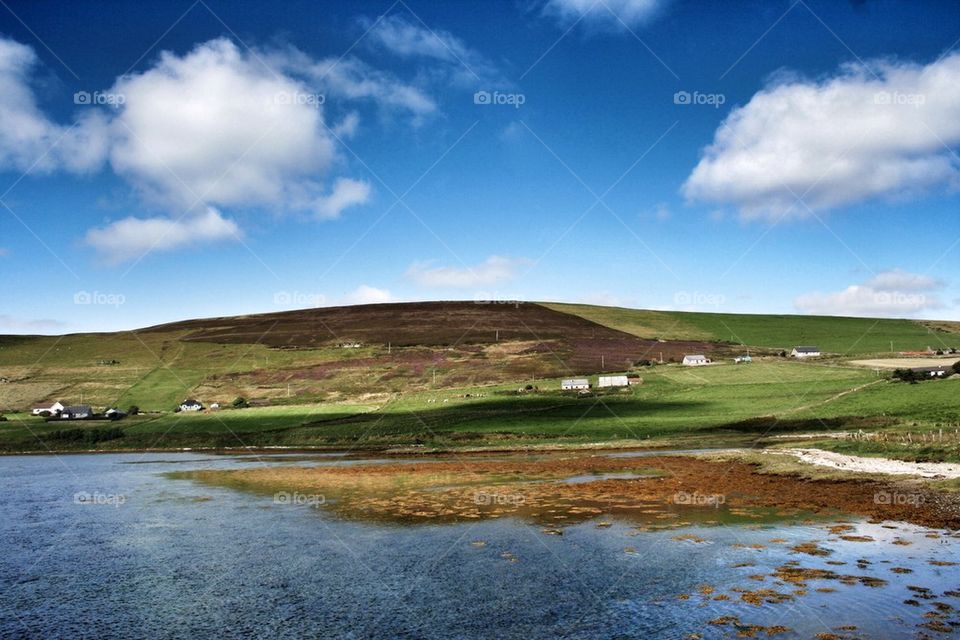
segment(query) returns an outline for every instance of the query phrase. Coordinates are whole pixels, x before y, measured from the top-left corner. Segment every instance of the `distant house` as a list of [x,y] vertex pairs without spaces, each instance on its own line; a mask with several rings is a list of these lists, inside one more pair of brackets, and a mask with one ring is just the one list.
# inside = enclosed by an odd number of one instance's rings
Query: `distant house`
[[942,378],[951,375],[953,371],[952,367],[940,366],[933,367],[915,367],[910,369],[913,373],[934,378]]
[[220,408],[220,404],[216,402],[215,402],[211,404],[209,408],[213,411],[221,409]]
[[627,374],[627,381],[629,386],[638,385],[643,384],[643,379],[639,375],[633,374]]
[[567,391],[568,390],[590,390],[590,385],[588,379],[564,379],[561,383],[561,390]]
[[77,420],[80,419],[90,419],[93,415],[92,408],[88,405],[65,406],[59,415],[61,419]]
[[598,387],[602,388],[611,387],[624,387],[629,385],[628,376],[624,375],[615,375],[611,376],[599,376],[598,381]]
[[44,414],[45,412],[53,416],[58,415],[64,410],[65,406],[58,401],[49,406],[36,406],[31,409],[31,415],[38,416]]
[[796,358],[800,358],[817,357],[821,356],[821,352],[819,348],[814,346],[795,346],[790,355]]
[[711,360],[704,355],[700,354],[694,354],[692,355],[685,355],[682,362],[683,366],[702,366],[710,364]]
[[752,357],[749,355],[741,355],[743,356],[738,356],[733,359],[736,364],[747,363],[752,363]]
[[186,399],[180,406],[180,411],[199,411],[203,409],[203,404],[193,399]]
[[117,420],[122,418],[126,416],[126,413],[116,408],[109,408],[104,412],[104,416],[109,419],[113,420]]

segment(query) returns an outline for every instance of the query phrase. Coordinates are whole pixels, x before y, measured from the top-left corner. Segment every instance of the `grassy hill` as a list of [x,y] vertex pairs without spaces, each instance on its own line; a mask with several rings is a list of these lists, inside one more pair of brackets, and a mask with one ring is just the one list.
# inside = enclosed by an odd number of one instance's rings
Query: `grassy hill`
[[[952,424],[958,411],[945,399],[953,388],[936,384],[885,391],[873,372],[847,365],[842,356],[815,363],[798,363],[775,357],[776,352],[801,343],[816,344],[829,353],[858,356],[896,351],[960,345],[956,324],[872,319],[686,313],[561,304],[522,303],[514,305],[438,302],[345,307],[186,321],[127,332],[57,336],[0,336],[0,413],[22,412],[39,402],[89,403],[96,408],[137,405],[156,414],[123,422],[125,447],[176,446],[239,446],[237,433],[244,444],[340,446],[351,443],[468,442],[478,438],[535,441],[663,437],[679,434],[737,433],[732,426],[774,413],[806,425],[834,425],[869,416],[885,416],[898,421],[920,420],[925,424]],[[560,377],[639,370],[647,382],[641,387],[597,401],[557,393]],[[743,342],[764,358],[749,367],[721,366],[692,370],[674,366],[636,367],[640,360],[678,361],[684,353],[702,352],[726,363]],[[170,410],[187,396],[228,405],[242,395],[260,408],[199,416],[175,415]],[[0,426],[0,449],[62,429],[62,425],[15,419]],[[516,394],[526,384],[542,387],[538,393]]]
[[601,306],[547,303],[548,308],[578,316],[641,337],[731,342],[748,346],[788,350],[797,345],[817,345],[825,352],[842,355],[879,354],[901,351],[960,347],[960,323],[931,322],[897,319],[883,319],[816,316],[734,314],[636,310]]

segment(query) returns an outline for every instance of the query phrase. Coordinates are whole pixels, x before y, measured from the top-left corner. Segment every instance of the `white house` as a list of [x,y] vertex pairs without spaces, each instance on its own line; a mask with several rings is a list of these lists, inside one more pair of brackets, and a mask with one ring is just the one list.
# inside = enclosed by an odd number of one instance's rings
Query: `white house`
[[821,352],[818,347],[812,346],[797,346],[791,351],[791,356],[796,358],[821,357]]
[[952,374],[952,367],[938,366],[935,367],[915,367],[910,369],[915,373],[925,375],[932,378],[942,378]]
[[741,355],[743,356],[738,356],[733,359],[736,364],[748,363],[752,363],[752,357],[749,355]]
[[711,360],[704,355],[700,354],[694,354],[692,355],[685,355],[682,362],[683,366],[702,366],[710,364]]
[[611,376],[599,376],[598,381],[598,387],[602,388],[609,387],[624,387],[629,385],[628,377],[625,375],[615,375]]
[[590,386],[588,379],[564,379],[561,383],[561,390],[589,390]]
[[199,402],[193,399],[186,399],[180,406],[180,411],[199,411],[203,409],[203,405]]
[[49,406],[36,406],[32,408],[31,413],[32,415],[37,416],[47,412],[51,415],[59,415],[64,410],[65,406],[58,401]]

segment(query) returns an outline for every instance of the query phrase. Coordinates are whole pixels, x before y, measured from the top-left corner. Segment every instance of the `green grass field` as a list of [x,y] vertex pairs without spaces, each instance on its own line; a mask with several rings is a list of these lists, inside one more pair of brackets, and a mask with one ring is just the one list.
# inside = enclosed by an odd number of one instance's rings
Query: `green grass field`
[[[933,430],[944,425],[960,425],[960,409],[952,399],[960,388],[960,378],[913,385],[891,382],[868,370],[820,363],[800,363],[772,358],[745,365],[721,365],[692,369],[670,364],[644,369],[644,385],[587,396],[562,394],[557,379],[535,381],[541,392],[518,394],[516,384],[398,394],[379,404],[338,403],[282,406],[192,414],[170,413],[132,417],[116,423],[98,422],[82,423],[81,429],[123,428],[123,436],[96,444],[101,449],[267,447],[271,446],[349,448],[422,445],[428,447],[499,446],[504,447],[594,443],[668,444],[696,447],[729,443],[744,444],[774,435],[856,428]],[[78,426],[16,415],[0,426],[0,450],[36,451],[90,448],[88,444],[56,441],[48,436],[54,431]]]
[[879,354],[901,351],[960,347],[960,336],[955,325],[940,323],[940,329],[934,329],[919,321],[905,320],[811,316],[731,314],[636,310],[610,307],[547,303],[549,308],[579,316],[642,337],[668,339],[697,339],[728,342],[756,347],[789,350],[796,345],[816,345],[827,353],[844,355]]

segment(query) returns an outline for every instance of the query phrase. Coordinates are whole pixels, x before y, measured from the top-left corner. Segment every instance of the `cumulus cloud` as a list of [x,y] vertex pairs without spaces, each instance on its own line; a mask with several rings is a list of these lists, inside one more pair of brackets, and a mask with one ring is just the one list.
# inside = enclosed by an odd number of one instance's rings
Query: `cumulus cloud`
[[442,287],[463,288],[495,284],[511,280],[516,276],[517,269],[530,261],[523,259],[516,259],[493,255],[483,262],[472,267],[459,268],[455,267],[434,266],[429,262],[421,262],[415,263],[406,271],[406,276],[421,286],[430,287]]
[[88,113],[75,121],[72,126],[63,126],[50,121],[39,108],[30,81],[30,74],[39,62],[33,48],[0,36],[0,109],[4,116],[0,119],[0,169],[12,168],[19,171],[46,172],[61,168],[75,172],[85,172],[101,167],[109,145],[105,119],[98,113]]
[[369,201],[373,189],[368,182],[346,178],[339,178],[335,181],[330,193],[318,198],[315,204],[315,211],[317,216],[322,219],[334,219],[339,218],[342,212],[347,208],[363,204]]
[[[83,172],[109,166],[163,214],[152,218],[127,218],[88,233],[90,246],[109,252],[111,262],[129,253],[131,228],[163,229],[165,239],[155,247],[166,250],[195,243],[190,238],[210,239],[235,235],[236,223],[220,215],[219,209],[238,207],[284,212],[289,210],[311,212],[321,219],[337,218],[346,208],[368,202],[372,189],[368,183],[343,177],[326,186],[324,178],[338,158],[335,138],[354,136],[361,118],[347,100],[371,101],[383,109],[398,109],[421,117],[437,109],[431,98],[418,89],[355,58],[315,60],[295,49],[243,51],[229,39],[221,38],[202,43],[182,55],[164,51],[147,69],[120,77],[103,93],[114,98],[108,109],[95,102],[77,103],[77,116],[70,125],[53,123],[39,108],[29,80],[39,60],[31,47],[0,37],[0,169]],[[339,122],[327,126],[326,96],[342,97]]]
[[174,219],[164,217],[146,218],[128,217],[105,226],[88,230],[85,241],[102,253],[108,263],[117,264],[139,258],[150,252],[164,251],[240,238],[241,231],[235,222],[222,216],[216,209],[209,207],[202,213]]
[[557,19],[562,23],[568,24],[580,20],[584,22],[622,29],[639,25],[648,21],[667,2],[660,0],[548,0],[544,8],[544,13]]
[[241,53],[233,42],[222,38],[201,44],[182,58],[165,51],[156,65],[144,72],[120,78],[110,91],[125,98],[112,127],[116,137],[110,159],[116,172],[129,178],[146,192],[183,209],[198,202],[212,206],[257,205],[289,206],[298,190],[309,187],[309,179],[329,166],[334,156],[333,141],[324,128],[322,111],[307,98],[313,94],[307,86],[290,76],[275,74],[254,57]]
[[389,290],[374,287],[367,285],[361,285],[345,297],[346,304],[375,304],[386,303],[395,301],[395,299]]
[[868,69],[851,65],[843,67],[834,77],[819,81],[790,78],[776,82],[754,95],[747,104],[734,110],[719,127],[710,146],[683,186],[684,194],[692,200],[727,203],[737,206],[744,218],[800,218],[810,214],[796,199],[798,195],[814,211],[847,205],[882,196],[894,197],[918,193],[936,186],[960,187],[958,162],[947,146],[960,144],[960,52],[924,66],[887,60],[873,62]]
[[915,316],[925,311],[940,309],[944,306],[935,292],[946,286],[941,281],[922,274],[914,274],[897,269],[881,272],[863,284],[852,285],[839,292],[827,293],[816,292],[799,296],[794,303],[797,309],[805,313],[819,315],[882,317],[898,317]]

